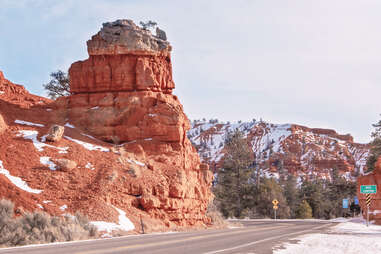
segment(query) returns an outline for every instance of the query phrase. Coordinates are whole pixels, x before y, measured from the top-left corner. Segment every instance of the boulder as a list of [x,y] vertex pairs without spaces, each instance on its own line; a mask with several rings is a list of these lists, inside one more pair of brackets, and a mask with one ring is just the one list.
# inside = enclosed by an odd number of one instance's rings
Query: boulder
[[69,171],[77,167],[77,163],[74,161],[67,159],[58,159],[54,161],[58,168],[59,169],[62,171]]
[[47,135],[46,140],[53,142],[55,142],[60,141],[64,133],[64,126],[56,125],[52,125],[49,130]]

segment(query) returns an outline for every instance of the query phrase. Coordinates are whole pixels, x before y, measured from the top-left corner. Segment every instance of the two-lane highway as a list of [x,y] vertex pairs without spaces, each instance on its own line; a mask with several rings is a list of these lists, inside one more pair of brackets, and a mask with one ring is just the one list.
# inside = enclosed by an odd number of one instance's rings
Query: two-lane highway
[[333,223],[296,220],[286,221],[252,220],[254,221],[240,221],[244,227],[218,230],[208,230],[188,232],[142,235],[105,239],[94,240],[57,244],[52,244],[37,246],[16,248],[0,249],[0,254],[12,254],[16,253],[31,254],[46,254],[50,253],[59,254],[102,254],[111,253],[113,254],[126,253],[152,254],[157,253],[174,254],[185,253],[206,253],[210,254],[219,253],[272,253],[273,246],[302,234],[321,232],[333,225]]

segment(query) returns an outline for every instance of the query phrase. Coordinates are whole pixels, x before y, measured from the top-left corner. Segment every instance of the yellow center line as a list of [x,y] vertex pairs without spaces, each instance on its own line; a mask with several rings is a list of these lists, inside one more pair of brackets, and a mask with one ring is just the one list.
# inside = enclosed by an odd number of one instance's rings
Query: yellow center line
[[242,230],[231,232],[221,233],[206,235],[189,237],[181,239],[175,240],[163,241],[155,243],[151,243],[137,244],[125,246],[110,248],[111,249],[95,250],[80,252],[75,253],[77,254],[90,254],[109,253],[113,253],[113,252],[122,250],[139,248],[146,247],[161,246],[169,244],[177,243],[195,240],[200,239],[212,238],[213,237],[232,235],[237,234],[254,231],[258,231],[281,228],[289,226],[290,225],[285,224],[280,226],[269,227],[258,229],[258,228]]

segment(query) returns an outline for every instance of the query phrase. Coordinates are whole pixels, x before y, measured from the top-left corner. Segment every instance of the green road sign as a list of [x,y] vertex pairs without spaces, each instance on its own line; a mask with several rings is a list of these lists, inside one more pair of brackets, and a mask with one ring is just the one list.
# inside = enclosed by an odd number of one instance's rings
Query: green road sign
[[377,186],[375,185],[361,185],[360,188],[360,193],[365,194],[373,194],[377,193]]

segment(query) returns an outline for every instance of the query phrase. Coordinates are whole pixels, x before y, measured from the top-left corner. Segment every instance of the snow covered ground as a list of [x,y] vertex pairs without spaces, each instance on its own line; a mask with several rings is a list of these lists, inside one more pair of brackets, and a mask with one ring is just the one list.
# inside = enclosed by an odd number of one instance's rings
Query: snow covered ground
[[114,230],[118,230],[129,231],[134,229],[135,227],[133,223],[126,217],[126,212],[114,206],[112,207],[117,210],[119,214],[118,219],[119,219],[119,223],[118,224],[109,222],[101,221],[91,221],[90,223],[94,225],[98,228],[99,231],[105,231],[109,234],[103,235],[106,236],[110,236],[109,233],[110,233]]
[[[69,147],[58,147],[46,144],[42,142],[41,142],[37,139],[38,133],[38,131],[30,130],[19,130],[17,135],[16,136],[20,137],[21,135],[24,139],[28,139],[32,141],[36,149],[40,152],[44,151],[44,147],[47,147],[59,150],[59,153],[67,153],[67,149],[68,151]],[[43,138],[43,141],[45,141],[45,138]]]
[[[293,244],[289,243],[274,248],[274,254],[300,254],[304,253],[315,254],[333,253],[338,254],[378,253],[381,253],[381,226],[370,224],[368,228],[365,221],[361,218],[355,218],[353,219],[339,219],[333,220],[341,223],[333,227],[326,233],[305,235],[295,238],[298,242]],[[283,247],[285,249],[279,249],[279,247]]]

